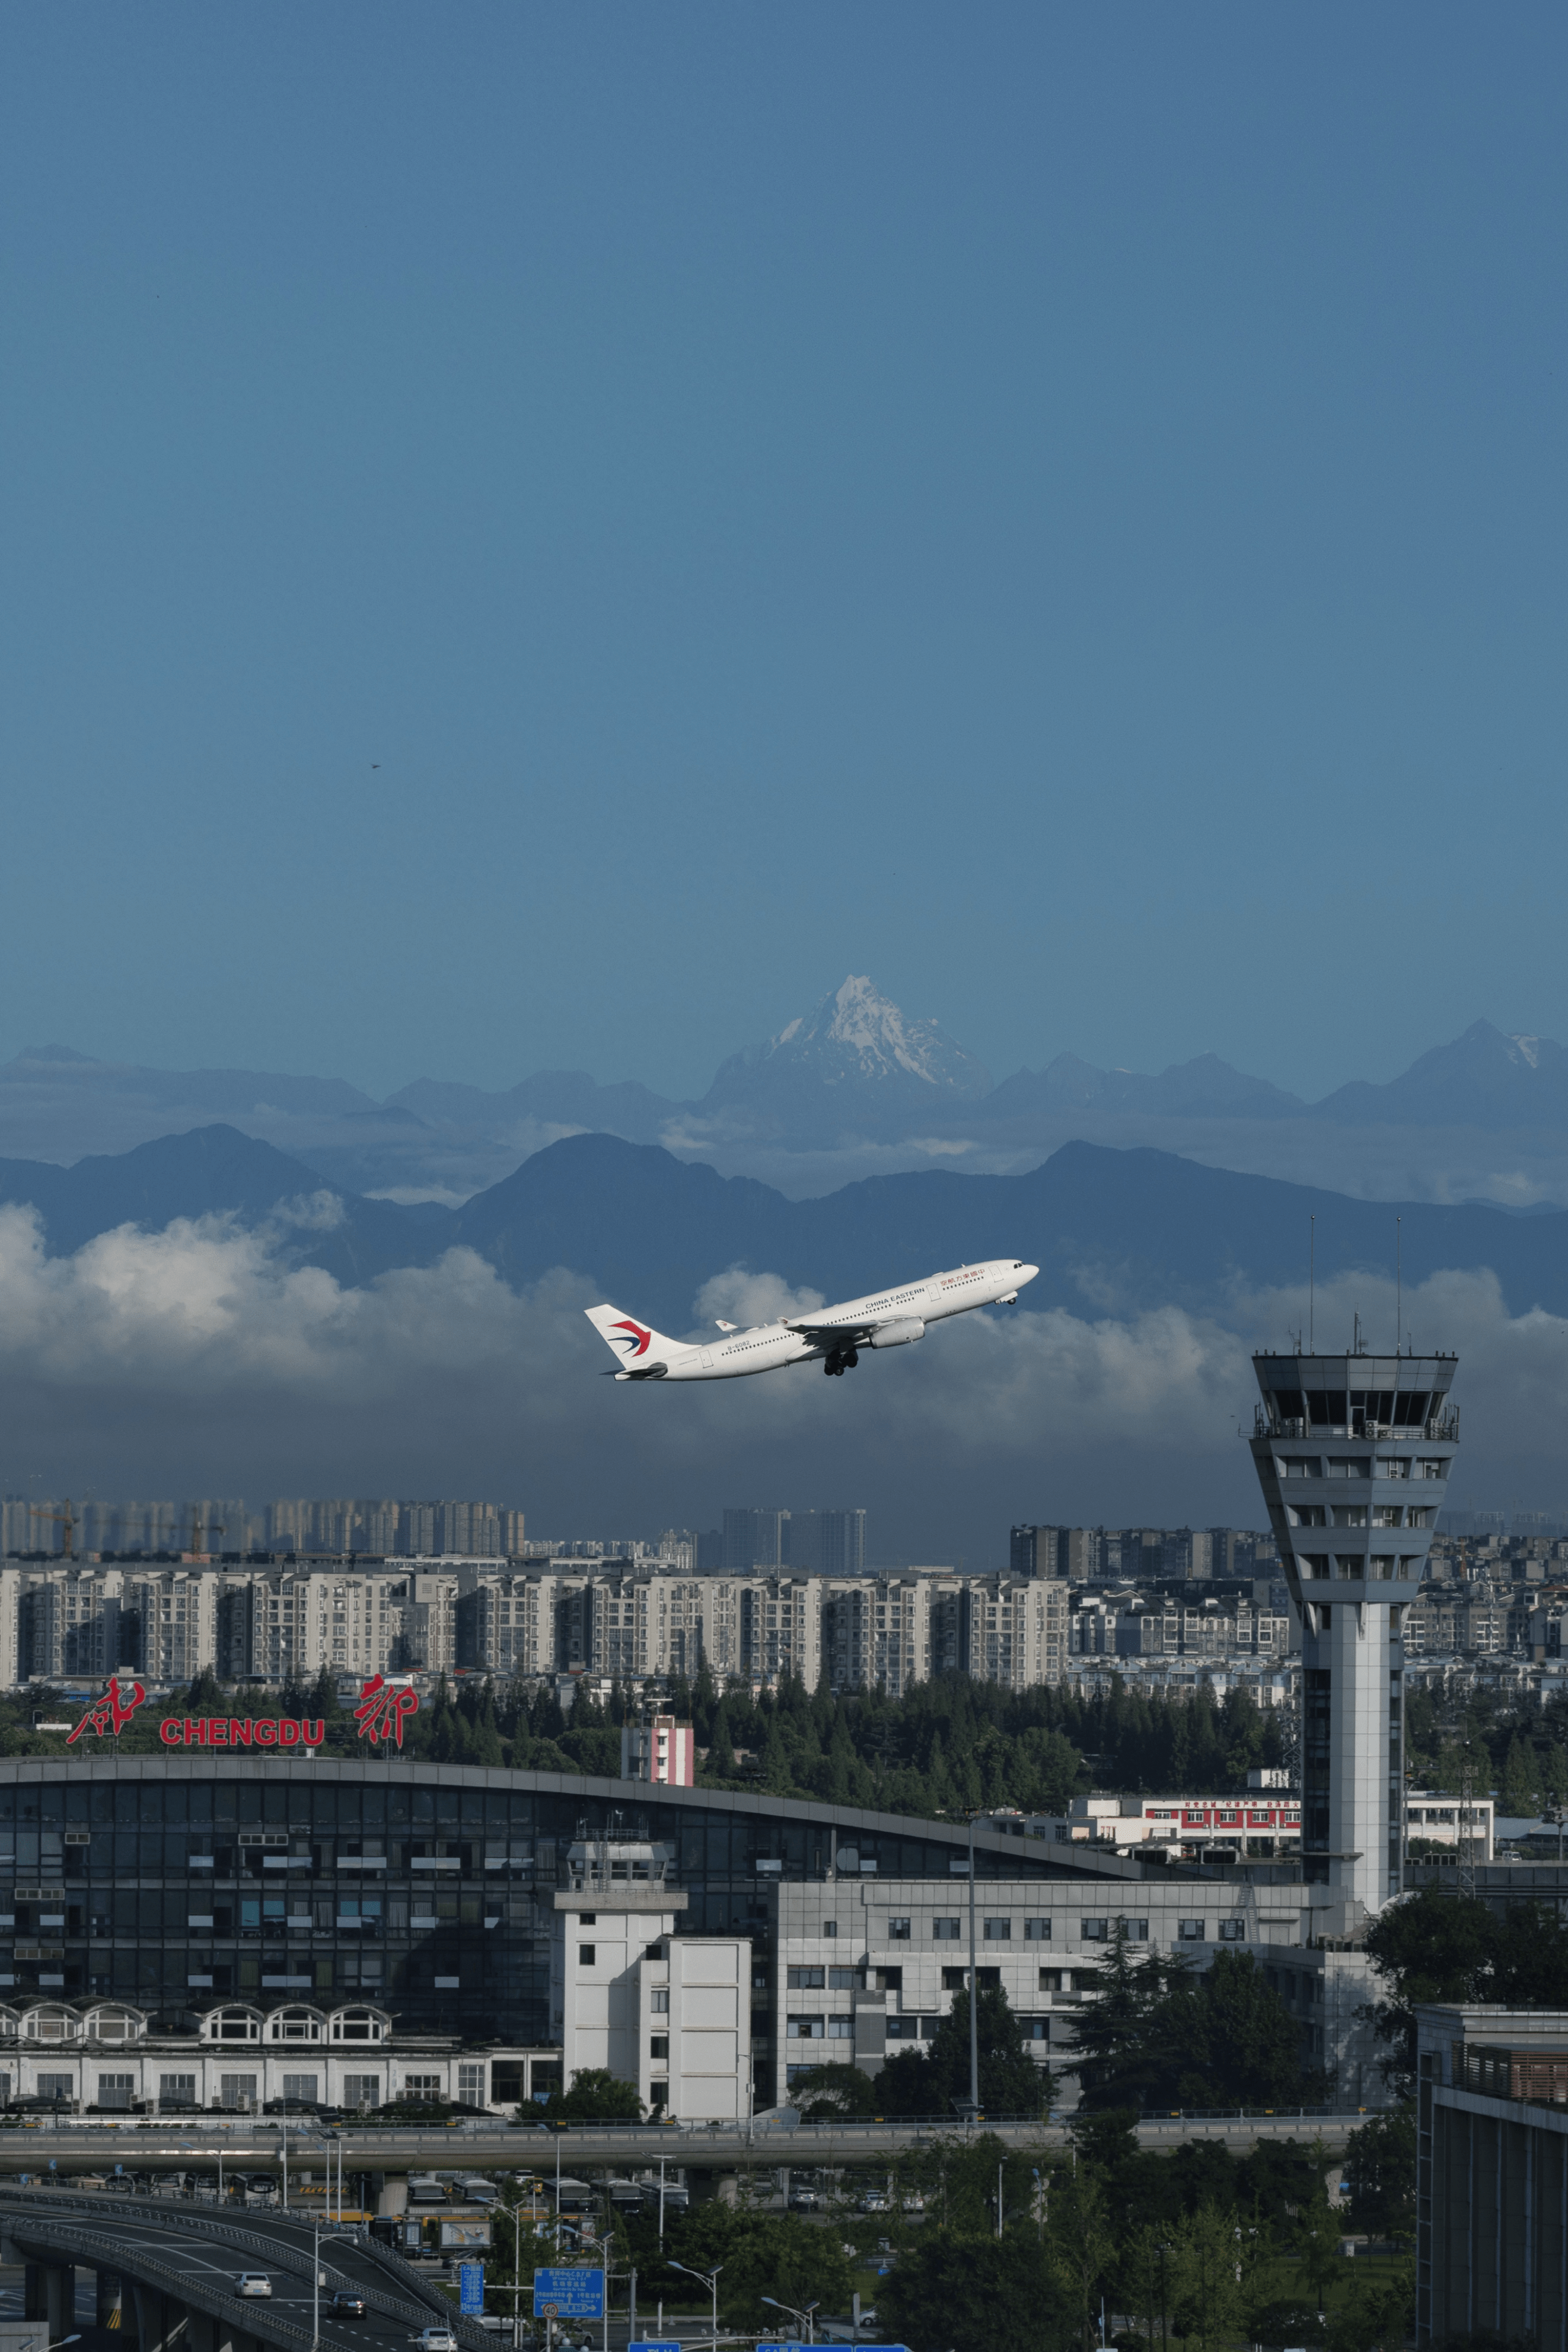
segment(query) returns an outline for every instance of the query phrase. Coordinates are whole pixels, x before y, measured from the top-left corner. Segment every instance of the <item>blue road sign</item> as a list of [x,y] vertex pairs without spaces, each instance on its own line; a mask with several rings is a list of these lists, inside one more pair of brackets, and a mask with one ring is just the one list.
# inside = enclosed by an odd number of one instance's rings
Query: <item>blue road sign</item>
[[604,2270],[579,2265],[535,2270],[533,2290],[533,2314],[534,2317],[602,2318],[604,2312]]
[[678,2339],[642,2339],[632,2342],[628,2347],[628,2352],[683,2352],[683,2348]]
[[459,2265],[460,2293],[460,2309],[465,2315],[483,2315],[485,2293],[485,2271],[482,2263],[464,2263]]

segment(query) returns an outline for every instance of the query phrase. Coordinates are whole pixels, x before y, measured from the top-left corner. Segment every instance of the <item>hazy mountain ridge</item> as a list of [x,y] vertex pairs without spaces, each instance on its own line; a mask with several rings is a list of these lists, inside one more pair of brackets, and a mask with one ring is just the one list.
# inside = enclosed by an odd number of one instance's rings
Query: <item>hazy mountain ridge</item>
[[1520,1219],[1490,1207],[1381,1203],[1202,1166],[1159,1152],[1070,1143],[1038,1168],[1019,1176],[974,1176],[937,1170],[865,1179],[829,1194],[796,1202],[765,1185],[604,1136],[577,1136],[550,1147],[457,1214],[453,1236],[469,1243],[517,1286],[561,1265],[593,1277],[616,1303],[681,1332],[701,1284],[736,1263],[836,1298],[984,1256],[1022,1254],[1042,1268],[1022,1299],[1025,1308],[1126,1316],[1174,1304],[1228,1322],[1236,1289],[1297,1286],[1306,1280],[1310,1220],[1315,1213],[1318,1281],[1359,1269],[1393,1277],[1396,1213],[1401,1215],[1405,1283],[1411,1287],[1439,1269],[1490,1267],[1513,1311],[1568,1312],[1568,1212]]
[[[308,1167],[219,1125],[67,1170],[35,1163],[0,1162],[0,1199],[32,1202],[44,1220],[50,1255],[62,1255],[125,1223],[160,1231],[175,1218],[226,1213],[245,1227],[267,1226],[288,1263],[319,1265],[351,1287],[403,1266],[428,1265],[454,1245],[473,1249],[519,1291],[561,1267],[673,1333],[686,1330],[703,1284],[737,1265],[837,1298],[977,1258],[1019,1253],[1042,1268],[1022,1306],[1101,1318],[1176,1306],[1228,1325],[1239,1292],[1301,1286],[1306,1275],[1309,1219],[1315,1214],[1318,1281],[1359,1269],[1384,1282],[1393,1273],[1395,1206],[1199,1165],[1162,1152],[1071,1143],[1023,1175],[983,1177],[934,1170],[864,1179],[819,1197],[794,1201],[768,1185],[604,1134],[570,1136],[547,1147],[461,1209],[408,1212],[324,1188]],[[1485,1206],[1445,1208],[1415,1202],[1400,1205],[1406,1288],[1442,1269],[1491,1269],[1511,1310],[1568,1314],[1568,1212],[1521,1218]]]
[[34,1207],[43,1223],[47,1255],[68,1255],[97,1237],[128,1224],[160,1233],[176,1220],[225,1215],[246,1228],[277,1227],[292,1262],[319,1265],[345,1284],[357,1285],[394,1264],[419,1262],[427,1255],[423,1223],[388,1203],[336,1196],[316,1171],[230,1126],[218,1124],[140,1146],[124,1154],[87,1156],[68,1169],[47,1162],[0,1160],[0,1202]]
[[983,1065],[932,1022],[910,1020],[864,976],[852,977],[770,1039],[725,1061],[701,1100],[678,1103],[633,1080],[602,1085],[584,1071],[542,1070],[501,1091],[421,1076],[380,1103],[346,1081],[225,1069],[172,1072],[95,1060],[65,1045],[30,1048],[0,1068],[0,1145],[12,1158],[64,1163],[125,1150],[219,1118],[305,1163],[345,1193],[431,1200],[453,1207],[504,1181],[530,1155],[575,1132],[606,1132],[774,1182],[789,1193],[831,1191],[867,1170],[962,1165],[967,1172],[1014,1173],[1071,1139],[1166,1150],[1218,1165],[1380,1198],[1490,1199],[1521,1205],[1568,1199],[1568,1051],[1550,1038],[1508,1035],[1482,1020],[1387,1083],[1351,1082],[1313,1105],[1208,1053],[1154,1074],[1098,1067],[1070,1053],[993,1084]]

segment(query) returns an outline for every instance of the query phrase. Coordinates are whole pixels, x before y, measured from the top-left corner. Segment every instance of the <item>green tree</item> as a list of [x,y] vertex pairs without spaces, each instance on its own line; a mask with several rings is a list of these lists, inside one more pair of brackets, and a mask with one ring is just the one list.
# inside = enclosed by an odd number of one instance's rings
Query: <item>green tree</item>
[[883,2113],[877,2085],[859,2066],[832,2063],[810,2068],[796,2077],[789,2086],[789,2103],[797,2107],[805,2122],[830,2121],[836,2118],[868,2117]]
[[1134,1959],[1124,1925],[1118,1920],[1108,1961],[1096,1980],[1096,1998],[1072,2019],[1073,2046],[1081,2088],[1081,2105],[1093,2108],[1138,2110],[1152,2101],[1171,2072],[1171,2053],[1166,2045],[1161,2004],[1169,1991],[1185,1978],[1185,1967],[1153,1954],[1141,1960]]
[[1337,2266],[1339,2241],[1343,2231],[1343,2219],[1330,2204],[1322,2178],[1318,2179],[1312,2199],[1301,2209],[1296,2222],[1292,2246],[1321,2317],[1322,2313],[1325,2289]]
[[1155,1958],[1135,1965],[1120,1933],[1104,1976],[1106,1990],[1074,2022],[1075,2047],[1081,2053],[1083,2105],[1109,2108],[1234,2106],[1303,2103],[1315,2085],[1301,2074],[1299,2029],[1249,1953],[1221,1950],[1206,1976],[1190,1981],[1179,1965]]
[[1169,1996],[1154,2019],[1167,2065],[1164,2086],[1175,2092],[1171,2105],[1220,2107],[1303,2103],[1303,2093],[1318,2086],[1304,2080],[1301,2063],[1299,2029],[1250,1953],[1220,1950],[1204,1978]]
[[577,2072],[569,2089],[552,2092],[543,2112],[548,2117],[571,2121],[641,2120],[644,2110],[635,2085],[614,2076],[607,2069],[584,2069]]
[[1090,2166],[1059,2165],[1052,2169],[1048,2194],[1047,2252],[1051,2282],[1061,2304],[1064,2336],[1086,2351],[1092,2336],[1098,2297],[1117,2250],[1103,2184]]
[[[970,2090],[969,1995],[962,1990],[955,1993],[949,2012],[942,2019],[927,2053],[904,2052],[883,2065],[878,2083],[883,2115],[950,2116],[956,2103],[967,2103]],[[979,2097],[982,2110],[994,2115],[1039,2115],[1049,2102],[1050,2074],[1030,2055],[1018,2018],[1000,1989],[981,1987],[977,2012]]]
[[1536,1814],[1539,1800],[1539,1774],[1533,1744],[1516,1732],[1508,1746],[1501,1789],[1501,1809],[1507,1815],[1528,1818]]
[[1406,2107],[1375,2117],[1348,2137],[1344,2173],[1349,2184],[1349,2210],[1353,2228],[1375,2237],[1387,2239],[1414,2238],[1416,2213],[1416,2121],[1413,2108]]
[[705,1777],[718,1780],[727,1780],[734,1777],[737,1769],[730,1732],[727,1699],[719,1702],[714,1717],[710,1741],[704,1769]]
[[1241,2226],[1234,2210],[1207,2203],[1177,2227],[1176,2242],[1179,2251],[1181,2332],[1186,2345],[1202,2347],[1202,2352],[1233,2336],[1239,2326],[1245,2298],[1246,2268],[1241,2251]]
[[[801,2311],[815,2303],[823,2313],[846,2310],[852,2292],[852,2273],[838,2233],[809,2224],[797,2215],[771,2215],[712,2200],[697,2207],[665,2234],[672,2253],[695,2270],[710,2272],[720,2264],[719,2309],[729,2326],[754,2331],[794,2332],[791,2326],[762,2302],[765,2294]],[[695,2282],[671,2272],[668,2294],[695,2291]]]
[[1385,1908],[1366,1932],[1366,1950],[1390,1997],[1377,2007],[1377,2033],[1391,2045],[1385,2070],[1411,2095],[1414,2089],[1416,2004],[1477,2000],[1508,2006],[1553,2008],[1568,2005],[1568,1927],[1539,1906],[1516,1904],[1499,1920],[1479,1898],[1425,1888]]
[[902,2340],[922,2352],[938,2347],[956,2352],[996,2352],[997,2347],[1037,2342],[1041,2314],[1050,2298],[1051,2281],[1046,2254],[1034,2230],[1014,2230],[999,2242],[940,2231],[925,2235],[904,2255],[878,2286],[878,2328],[890,2340]]
[[1172,2234],[1170,2225],[1163,2221],[1145,2221],[1119,2236],[1120,2254],[1114,2273],[1117,2307],[1141,2320],[1145,2343],[1152,2347],[1161,2341],[1162,2311],[1168,2326],[1171,2273]]

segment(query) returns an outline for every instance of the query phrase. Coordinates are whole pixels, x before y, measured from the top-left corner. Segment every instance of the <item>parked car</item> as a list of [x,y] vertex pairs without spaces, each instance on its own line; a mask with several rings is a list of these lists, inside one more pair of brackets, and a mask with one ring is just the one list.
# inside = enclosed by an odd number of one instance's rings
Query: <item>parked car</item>
[[269,2275],[264,2273],[245,2271],[236,2275],[236,2291],[240,2297],[272,2297],[273,2290]]
[[367,2301],[361,2294],[350,2290],[337,2290],[329,2298],[327,2308],[329,2315],[340,2319],[365,2321],[369,2316]]

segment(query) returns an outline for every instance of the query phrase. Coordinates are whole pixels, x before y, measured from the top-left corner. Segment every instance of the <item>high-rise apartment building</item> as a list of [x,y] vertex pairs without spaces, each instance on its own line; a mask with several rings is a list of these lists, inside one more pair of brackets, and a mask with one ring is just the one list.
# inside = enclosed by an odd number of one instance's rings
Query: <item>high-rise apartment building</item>
[[819,1573],[830,1576],[852,1576],[863,1573],[865,1562],[865,1513],[863,1509],[816,1511],[787,1514],[781,1534],[781,1562],[798,1573]]
[[742,1577],[679,1575],[666,1560],[552,1562],[527,1571],[493,1560],[361,1564],[352,1559],[246,1563],[12,1564],[0,1569],[0,1685],[102,1676],[120,1666],[168,1685],[211,1668],[226,1680],[267,1682],[461,1669],[512,1679],[580,1671],[631,1682],[695,1675],[705,1663],[715,1676],[769,1680],[789,1674],[814,1689],[824,1677],[836,1688],[877,1687],[894,1694],[941,1672],[964,1671],[1016,1687],[1060,1680],[1070,1667],[1069,1588],[1065,1580],[918,1570],[853,1577],[760,1572]]
[[728,1574],[747,1574],[756,1569],[777,1570],[784,1559],[784,1528],[789,1514],[777,1509],[736,1508],[724,1510],[722,1570]]
[[1375,1357],[1357,1352],[1343,1356],[1260,1355],[1253,1360],[1261,1395],[1251,1451],[1291,1592],[1302,1621],[1303,1708],[1302,1856],[1305,1874],[1373,1913],[1401,1889],[1404,1700],[1401,1620],[1416,1600],[1458,1441],[1458,1418],[1448,1402],[1457,1359],[1438,1355]]
[[785,1510],[726,1509],[719,1561],[712,1564],[698,1538],[697,1561],[702,1569],[714,1565],[731,1575],[786,1569],[800,1574],[850,1576],[864,1573],[866,1513],[862,1509],[792,1512]]

